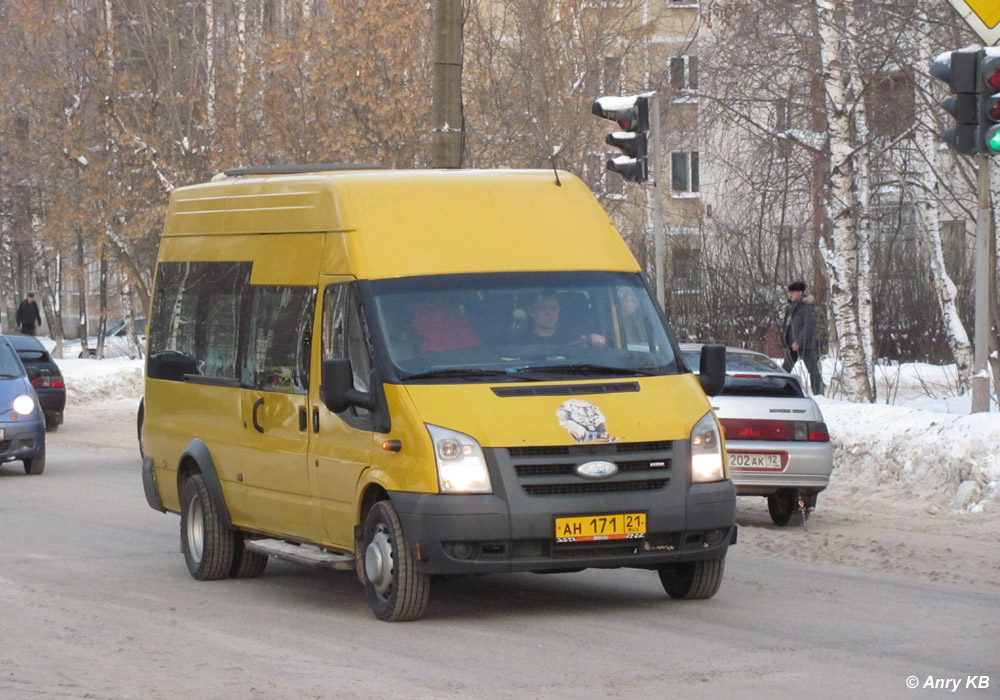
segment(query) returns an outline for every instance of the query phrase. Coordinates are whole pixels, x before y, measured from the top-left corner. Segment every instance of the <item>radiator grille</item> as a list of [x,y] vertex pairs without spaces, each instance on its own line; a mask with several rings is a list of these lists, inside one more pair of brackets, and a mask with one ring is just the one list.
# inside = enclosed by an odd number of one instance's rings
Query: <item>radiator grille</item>
[[[501,451],[506,453],[504,461],[512,469],[523,492],[529,496],[551,496],[642,492],[659,490],[667,487],[672,476],[673,460],[673,444],[669,440],[637,443],[605,443],[581,445],[516,447]],[[580,464],[597,459],[614,463],[619,470],[614,475],[600,479],[585,478],[575,471]]]

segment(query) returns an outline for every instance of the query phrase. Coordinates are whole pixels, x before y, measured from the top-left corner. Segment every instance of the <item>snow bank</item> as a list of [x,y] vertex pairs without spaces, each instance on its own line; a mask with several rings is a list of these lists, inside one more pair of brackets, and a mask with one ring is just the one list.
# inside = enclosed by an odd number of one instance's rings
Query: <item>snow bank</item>
[[71,405],[103,400],[133,398],[137,401],[143,394],[144,368],[143,360],[116,359],[96,360],[84,359],[60,359],[56,361],[64,377],[67,389],[67,402]]
[[960,414],[915,409],[904,406],[869,405],[819,399],[835,451],[835,467],[831,485],[851,503],[874,508],[886,506],[909,509],[916,508],[933,512],[954,508],[976,513],[1000,506],[1000,413]]

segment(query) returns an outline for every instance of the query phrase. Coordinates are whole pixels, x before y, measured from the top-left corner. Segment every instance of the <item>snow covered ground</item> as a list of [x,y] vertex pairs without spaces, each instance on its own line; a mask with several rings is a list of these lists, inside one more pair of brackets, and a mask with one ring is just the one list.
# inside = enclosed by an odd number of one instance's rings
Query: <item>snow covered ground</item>
[[[960,510],[975,518],[994,518],[1000,513],[1000,417],[995,400],[991,399],[992,413],[969,414],[970,397],[954,395],[954,368],[914,364],[878,368],[880,404],[868,405],[821,397],[817,399],[826,419],[835,451],[835,466],[831,486],[819,501],[859,510],[887,510],[937,514]],[[66,378],[68,397],[67,423],[73,420],[73,413],[80,405],[108,402],[136,406],[143,389],[143,363],[138,360],[67,360],[57,360]],[[121,419],[134,421],[134,412]],[[831,377],[830,368],[825,368],[824,377]]]

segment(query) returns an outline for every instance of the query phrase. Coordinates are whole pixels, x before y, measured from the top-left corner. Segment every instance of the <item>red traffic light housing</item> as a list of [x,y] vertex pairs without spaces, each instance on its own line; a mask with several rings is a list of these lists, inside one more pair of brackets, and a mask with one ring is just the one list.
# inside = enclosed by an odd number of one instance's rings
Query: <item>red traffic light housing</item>
[[605,143],[621,150],[624,155],[607,160],[607,169],[622,175],[625,180],[638,183],[646,182],[648,178],[648,148],[647,134],[649,127],[649,95],[635,95],[626,97],[614,96],[604,96],[593,102],[592,113],[597,116],[615,121],[622,130],[607,135]]
[[980,152],[977,136],[980,119],[978,111],[979,99],[976,79],[980,54],[979,50],[962,50],[942,53],[934,61],[931,67],[931,74],[948,85],[954,96],[946,99],[941,106],[955,118],[955,125],[941,133],[941,138],[959,154],[970,155]]
[[988,155],[995,155],[1000,154],[1000,49],[988,48],[980,52],[978,71],[979,103],[979,128],[978,139],[981,153]]

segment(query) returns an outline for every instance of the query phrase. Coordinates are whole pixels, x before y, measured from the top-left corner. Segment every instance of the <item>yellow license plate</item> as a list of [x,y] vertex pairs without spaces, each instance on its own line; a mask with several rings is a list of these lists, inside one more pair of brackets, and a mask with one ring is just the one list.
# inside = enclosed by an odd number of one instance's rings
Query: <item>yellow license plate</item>
[[555,536],[557,542],[579,542],[643,538],[646,531],[646,514],[642,513],[599,515],[555,519]]

